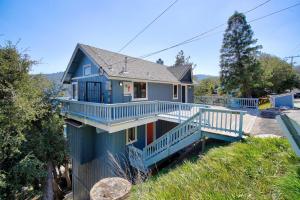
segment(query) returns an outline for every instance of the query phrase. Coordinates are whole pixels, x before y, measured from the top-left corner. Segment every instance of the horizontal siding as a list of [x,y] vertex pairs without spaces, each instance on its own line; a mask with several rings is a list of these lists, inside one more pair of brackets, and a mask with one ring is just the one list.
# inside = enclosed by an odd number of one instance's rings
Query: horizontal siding
[[[127,163],[125,137],[125,130],[114,133],[103,132],[98,134],[96,132],[96,128],[89,126],[85,126],[81,128],[77,128],[67,124],[67,131],[68,141],[70,148],[70,153],[72,160],[72,167],[73,191],[74,199],[88,199],[88,192],[95,183],[103,178],[117,176],[124,176],[124,171],[125,163]],[[139,140],[137,141],[144,141],[144,129],[142,126],[138,128],[139,132],[138,136]]]
[[188,103],[194,103],[194,86],[189,86],[187,87],[188,89]]
[[74,75],[74,77],[80,77],[84,76],[83,71],[84,65],[91,65],[91,74],[97,74],[99,73],[99,69],[98,66],[93,63],[87,56],[83,55],[81,55],[79,59],[77,60],[79,60],[77,65],[76,68]]
[[181,87],[179,87],[179,98],[177,99],[173,99],[173,84],[168,84],[152,83],[148,83],[148,100],[152,101],[154,100],[169,101],[173,101],[177,102],[181,101]]

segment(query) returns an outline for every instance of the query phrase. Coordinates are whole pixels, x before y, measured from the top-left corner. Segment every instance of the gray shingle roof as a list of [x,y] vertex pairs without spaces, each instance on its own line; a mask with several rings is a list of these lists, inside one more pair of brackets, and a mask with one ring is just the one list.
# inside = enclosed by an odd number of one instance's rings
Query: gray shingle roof
[[[89,45],[79,44],[79,47],[83,49],[99,66],[103,67],[104,70],[108,75],[110,77],[120,78],[137,79],[145,80],[162,82],[179,83],[179,79],[171,72],[167,66],[148,61],[137,58],[132,57],[117,53],[106,50],[101,49],[90,46]],[[123,73],[123,68],[125,64],[125,58],[126,56],[128,61],[127,64],[127,73]],[[175,70],[179,72],[179,69]]]
[[176,80],[181,80],[188,70],[192,68],[192,66],[190,65],[182,65],[180,66],[176,66],[168,67],[168,70],[178,79]]

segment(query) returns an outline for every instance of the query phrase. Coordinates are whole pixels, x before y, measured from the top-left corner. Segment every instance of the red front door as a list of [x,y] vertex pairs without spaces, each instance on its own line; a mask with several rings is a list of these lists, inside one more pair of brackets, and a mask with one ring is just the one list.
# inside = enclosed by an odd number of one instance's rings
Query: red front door
[[153,142],[154,138],[154,123],[148,123],[147,126],[147,145]]

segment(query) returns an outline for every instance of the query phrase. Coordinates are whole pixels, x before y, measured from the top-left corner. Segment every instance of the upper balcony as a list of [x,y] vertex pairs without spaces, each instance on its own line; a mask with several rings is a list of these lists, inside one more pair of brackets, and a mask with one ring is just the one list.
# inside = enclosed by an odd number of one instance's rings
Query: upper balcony
[[59,98],[62,106],[61,109],[62,114],[68,118],[87,124],[111,133],[152,122],[159,120],[164,120],[179,123],[185,121],[201,111],[202,117],[207,125],[206,129],[213,128],[215,132],[220,131],[224,131],[232,134],[241,135],[243,131],[242,129],[243,125],[243,116],[246,112],[233,110],[212,108],[209,106],[200,104],[184,103],[160,101],[147,101],[123,103],[111,104],[104,104],[87,102],[70,100]]

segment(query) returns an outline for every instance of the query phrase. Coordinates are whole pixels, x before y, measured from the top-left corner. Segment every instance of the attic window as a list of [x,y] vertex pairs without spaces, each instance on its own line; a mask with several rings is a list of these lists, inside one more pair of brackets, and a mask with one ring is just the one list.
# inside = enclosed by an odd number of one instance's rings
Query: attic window
[[89,63],[88,65],[84,65],[83,68],[83,75],[86,76],[93,74],[92,73],[91,65]]

